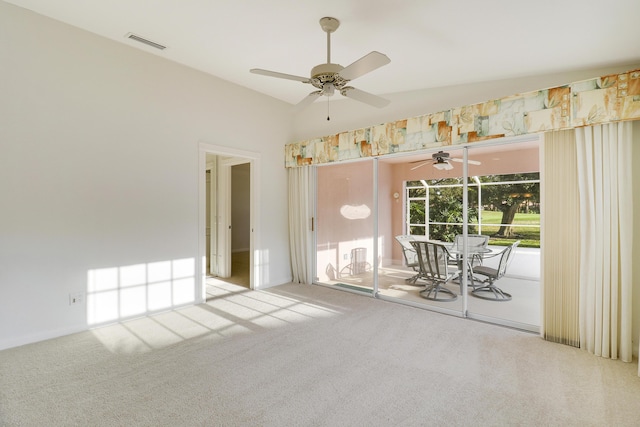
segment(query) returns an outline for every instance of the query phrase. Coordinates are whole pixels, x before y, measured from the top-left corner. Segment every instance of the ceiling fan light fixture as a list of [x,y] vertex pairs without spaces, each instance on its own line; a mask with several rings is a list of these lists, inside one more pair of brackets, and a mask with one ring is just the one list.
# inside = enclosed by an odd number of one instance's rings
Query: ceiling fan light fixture
[[442,159],[438,159],[437,161],[433,163],[433,167],[439,170],[449,170],[453,169],[453,167],[449,162]]
[[331,83],[326,83],[324,86],[323,93],[324,95],[329,97],[334,95],[335,89],[334,85]]

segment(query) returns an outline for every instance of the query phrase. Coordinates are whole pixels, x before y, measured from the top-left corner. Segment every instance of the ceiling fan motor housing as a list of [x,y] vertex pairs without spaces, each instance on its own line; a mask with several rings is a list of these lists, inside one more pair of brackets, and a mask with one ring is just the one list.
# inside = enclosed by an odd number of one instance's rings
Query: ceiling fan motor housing
[[313,86],[322,90],[325,83],[331,83],[336,89],[340,90],[349,82],[338,74],[344,67],[338,64],[328,63],[321,64],[314,67],[311,72],[311,77],[310,81]]
[[433,160],[434,160],[440,163],[445,161],[449,159],[449,153],[446,153],[442,151],[440,151],[438,152],[433,154],[432,156]]

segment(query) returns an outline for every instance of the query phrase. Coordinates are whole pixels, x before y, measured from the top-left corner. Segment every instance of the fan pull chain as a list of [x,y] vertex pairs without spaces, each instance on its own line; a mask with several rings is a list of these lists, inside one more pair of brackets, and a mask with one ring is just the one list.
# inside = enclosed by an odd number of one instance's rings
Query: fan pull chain
[[330,121],[329,111],[329,107],[330,97],[327,97],[327,121]]

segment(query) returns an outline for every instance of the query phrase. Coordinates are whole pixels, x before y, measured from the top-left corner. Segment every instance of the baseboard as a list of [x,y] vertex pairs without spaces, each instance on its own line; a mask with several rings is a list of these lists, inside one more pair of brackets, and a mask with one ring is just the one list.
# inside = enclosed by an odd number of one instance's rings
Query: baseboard
[[268,283],[264,283],[259,286],[259,290],[266,289],[284,284],[291,283],[292,283],[293,277],[289,276],[290,277],[273,280]]
[[113,324],[124,323],[140,318],[152,317],[161,313],[168,312],[195,305],[206,301],[199,297],[196,301],[177,305],[167,308],[148,312],[144,314],[113,320],[99,324],[78,326],[58,329],[57,330],[40,332],[28,335],[0,341],[0,351],[31,344],[78,333],[83,332]]
[[51,331],[47,331],[29,335],[0,341],[0,351],[25,345],[33,344],[39,342],[48,340],[89,330],[89,326],[85,326],[81,327],[72,327],[59,329]]

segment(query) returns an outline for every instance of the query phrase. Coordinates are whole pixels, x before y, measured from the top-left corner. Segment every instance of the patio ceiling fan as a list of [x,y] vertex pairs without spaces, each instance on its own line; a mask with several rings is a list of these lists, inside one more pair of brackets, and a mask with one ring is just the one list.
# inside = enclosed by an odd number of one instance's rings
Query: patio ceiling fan
[[331,51],[330,34],[339,28],[340,23],[336,18],[324,17],[320,20],[320,26],[327,34],[327,62],[313,67],[310,73],[310,77],[297,76],[278,72],[255,68],[250,70],[251,73],[291,80],[299,81],[306,84],[310,84],[318,90],[312,92],[296,105],[295,109],[301,109],[309,105],[319,97],[323,96],[332,97],[336,90],[343,96],[380,108],[388,105],[390,101],[373,94],[360,90],[348,85],[350,81],[389,63],[390,59],[385,55],[374,50],[346,67],[331,62]]
[[[428,164],[432,164],[435,169],[442,170],[450,170],[454,168],[449,161],[460,162],[464,162],[464,159],[458,158],[450,157],[450,154],[443,151],[439,151],[433,154],[431,160],[425,160],[413,162],[411,163],[420,163],[410,169],[412,171],[422,167]],[[476,165],[480,165],[481,162],[473,160],[467,159],[468,164]]]

